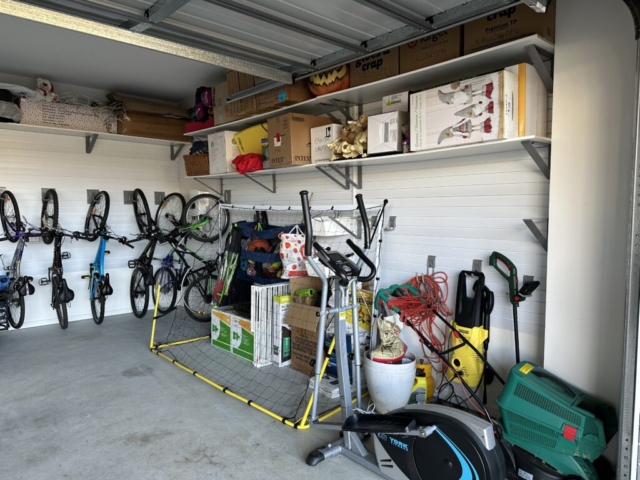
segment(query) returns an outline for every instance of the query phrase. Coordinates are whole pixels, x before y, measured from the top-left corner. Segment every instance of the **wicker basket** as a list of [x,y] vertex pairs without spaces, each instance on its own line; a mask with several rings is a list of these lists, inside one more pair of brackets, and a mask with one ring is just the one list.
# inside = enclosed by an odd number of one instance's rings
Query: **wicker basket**
[[192,176],[209,175],[209,158],[208,154],[195,154],[191,155],[185,155],[183,156],[185,164],[186,176]]

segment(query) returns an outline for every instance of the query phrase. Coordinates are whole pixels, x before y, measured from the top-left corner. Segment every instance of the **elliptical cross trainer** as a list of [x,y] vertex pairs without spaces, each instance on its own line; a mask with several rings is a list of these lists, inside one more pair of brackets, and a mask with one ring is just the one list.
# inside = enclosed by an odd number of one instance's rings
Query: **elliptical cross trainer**
[[[357,283],[370,281],[376,276],[376,267],[366,254],[381,222],[377,221],[372,236],[362,196],[355,195],[363,227],[364,252],[348,238],[346,243],[358,259],[355,263],[340,252],[326,250],[314,241],[307,192],[303,190],[300,194],[306,229],[305,254],[309,263],[322,282],[321,306],[318,331],[318,345],[316,355],[314,391],[310,422],[311,428],[323,428],[341,431],[343,436],[337,441],[313,451],[307,456],[307,464],[314,466],[328,458],[342,454],[383,477],[395,480],[418,480],[422,479],[443,480],[504,480],[506,476],[505,460],[502,451],[495,438],[493,424],[467,412],[439,405],[411,405],[384,415],[355,413],[362,408],[362,394],[360,386],[361,361],[357,329],[358,319]],[[321,371],[324,357],[324,333],[329,316],[334,319],[335,345],[342,418],[340,423],[320,422],[317,407]],[[347,342],[346,316],[340,313],[352,310],[353,331],[352,336],[354,371],[356,390],[355,405],[351,394]],[[365,435],[373,435],[375,454],[370,452],[363,443]],[[328,291],[334,286],[334,308],[328,308]],[[314,249],[319,262],[332,273],[328,277],[312,257]],[[362,274],[364,264],[370,271],[367,275]]]

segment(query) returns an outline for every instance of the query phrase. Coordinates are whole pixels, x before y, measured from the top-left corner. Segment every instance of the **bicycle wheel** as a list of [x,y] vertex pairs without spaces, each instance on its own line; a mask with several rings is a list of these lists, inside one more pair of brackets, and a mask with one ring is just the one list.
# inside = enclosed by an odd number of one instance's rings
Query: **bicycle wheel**
[[9,305],[8,319],[11,326],[15,329],[19,329],[23,325],[25,317],[25,304],[24,297],[18,294],[18,292],[14,292]]
[[94,296],[94,297],[91,301],[91,309],[94,322],[99,325],[103,323],[105,311],[105,297],[99,293],[98,289],[94,295]]
[[155,218],[155,223],[162,232],[169,233],[181,226],[182,215],[185,205],[185,198],[179,193],[173,193],[164,198],[164,200],[158,207]]
[[109,194],[105,191],[100,191],[93,199],[88,210],[85,222],[84,232],[90,241],[94,241],[98,238],[98,234],[106,228],[110,205],[110,201]]
[[[44,232],[42,237],[44,244],[50,244],[54,241],[54,236],[46,233],[46,230],[52,230],[56,229],[58,225],[59,207],[57,192],[53,189],[50,189],[46,191],[43,199],[41,217],[41,227]],[[66,304],[65,306],[65,312],[66,310]]]
[[213,286],[217,277],[204,273],[195,280],[190,283],[186,289],[184,296],[185,308],[188,315],[193,319],[200,322],[207,322],[211,320],[211,313],[213,298]]
[[[56,302],[53,306],[56,312],[61,329],[67,329],[68,325],[68,319],[67,304],[63,302],[54,301]],[[57,292],[59,287],[59,283],[57,277],[53,277],[51,285],[52,285],[53,292]]]
[[145,194],[139,189],[135,189],[133,193],[133,204],[135,219],[141,234],[147,234],[150,230],[152,226],[152,220],[148,203]]
[[[154,306],[156,301],[158,301],[158,312],[165,313],[175,306],[177,295],[177,283],[175,274],[170,268],[161,268],[154,274],[154,284],[152,288]],[[160,285],[160,296],[159,300],[156,300],[157,290],[158,285]]]
[[212,242],[218,239],[221,235],[225,233],[229,226],[229,214],[227,210],[219,208],[220,202],[219,198],[210,194],[201,194],[194,197],[188,201],[183,211],[182,224],[185,226],[195,227],[189,231],[189,236],[194,239],[201,242]]
[[6,190],[0,195],[0,220],[4,232],[11,242],[16,242],[18,239],[15,234],[24,230],[24,226],[21,219],[18,205],[14,195],[10,191]]
[[149,299],[149,290],[145,283],[145,270],[140,267],[136,267],[132,274],[130,286],[130,297],[133,314],[138,318],[142,318],[145,316],[148,309]]

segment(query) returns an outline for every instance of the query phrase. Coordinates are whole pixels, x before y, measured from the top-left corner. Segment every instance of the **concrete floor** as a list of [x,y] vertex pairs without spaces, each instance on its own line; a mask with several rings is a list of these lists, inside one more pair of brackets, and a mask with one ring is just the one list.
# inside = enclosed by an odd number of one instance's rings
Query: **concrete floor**
[[216,390],[148,351],[150,319],[139,320],[130,315],[107,317],[100,327],[90,320],[71,323],[67,331],[61,331],[57,325],[0,333],[0,478],[13,480],[66,479],[180,479],[227,478],[278,479],[375,478],[374,474],[343,457],[333,458],[315,467],[306,466],[304,460],[308,452],[336,437],[336,433],[314,430],[298,431],[288,428],[240,402]]

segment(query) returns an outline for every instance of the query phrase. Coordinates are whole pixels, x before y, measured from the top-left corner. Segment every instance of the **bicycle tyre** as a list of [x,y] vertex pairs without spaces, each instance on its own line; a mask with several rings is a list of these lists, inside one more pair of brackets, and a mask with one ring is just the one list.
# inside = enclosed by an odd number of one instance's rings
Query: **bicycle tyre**
[[135,189],[132,196],[134,213],[135,217],[140,233],[145,234],[149,233],[153,225],[153,221],[151,216],[148,202],[144,193],[141,189]]
[[184,295],[185,310],[190,317],[196,321],[201,322],[207,322],[211,320],[211,312],[213,300],[213,285],[217,277],[213,276],[208,273],[204,273],[195,280],[190,283],[186,289]]
[[12,192],[5,190],[0,197],[0,220],[4,233],[13,244],[19,239],[14,235],[24,230],[17,201]]
[[[67,304],[63,302],[58,302],[52,305],[56,312],[60,327],[64,330],[68,328],[68,319]],[[57,277],[53,277],[51,285],[52,285],[52,291],[58,293],[59,284]],[[54,299],[54,302],[58,301]],[[54,298],[56,294],[54,293]]]
[[105,311],[105,297],[99,293],[99,291],[95,292],[94,297],[91,301],[91,309],[94,322],[98,325],[102,324],[104,319]]
[[[158,302],[158,312],[164,313],[170,310],[175,306],[177,298],[177,283],[175,274],[170,268],[161,268],[157,270],[154,276],[154,283],[152,287],[154,306],[156,302],[157,286],[161,285],[160,294],[160,299]],[[165,301],[163,305],[163,295],[165,299]]]
[[46,233],[46,230],[53,230],[58,226],[59,212],[59,205],[57,193],[54,189],[50,189],[45,192],[42,203],[41,220],[41,227],[43,231],[42,239],[45,244],[51,244],[54,239],[53,235]]
[[106,228],[110,205],[110,199],[109,194],[105,191],[100,191],[93,199],[88,209],[85,223],[84,232],[89,241],[95,241],[98,237],[99,232],[104,231]]
[[[24,297],[18,294],[18,292],[14,292],[11,301],[9,308],[8,315],[8,320],[10,325],[15,329],[19,329],[23,325],[25,317],[25,304]],[[19,312],[13,309],[15,307],[19,308]]]
[[[177,192],[169,194],[158,207],[155,217],[155,225],[164,233],[169,233],[182,226],[183,211],[186,203],[184,196]],[[173,223],[169,217],[169,215],[173,216],[174,220]]]
[[145,275],[146,273],[144,269],[140,267],[136,267],[132,273],[130,287],[130,300],[133,314],[138,318],[143,318],[147,313],[149,301],[149,289],[145,284]]
[[207,219],[210,220],[201,227],[197,229],[189,230],[189,236],[193,239],[202,242],[210,243],[219,239],[227,230],[229,226],[229,212],[225,209],[219,209],[220,198],[211,194],[201,194],[192,198],[187,202],[183,211],[183,217],[181,221],[184,226],[191,226]]

